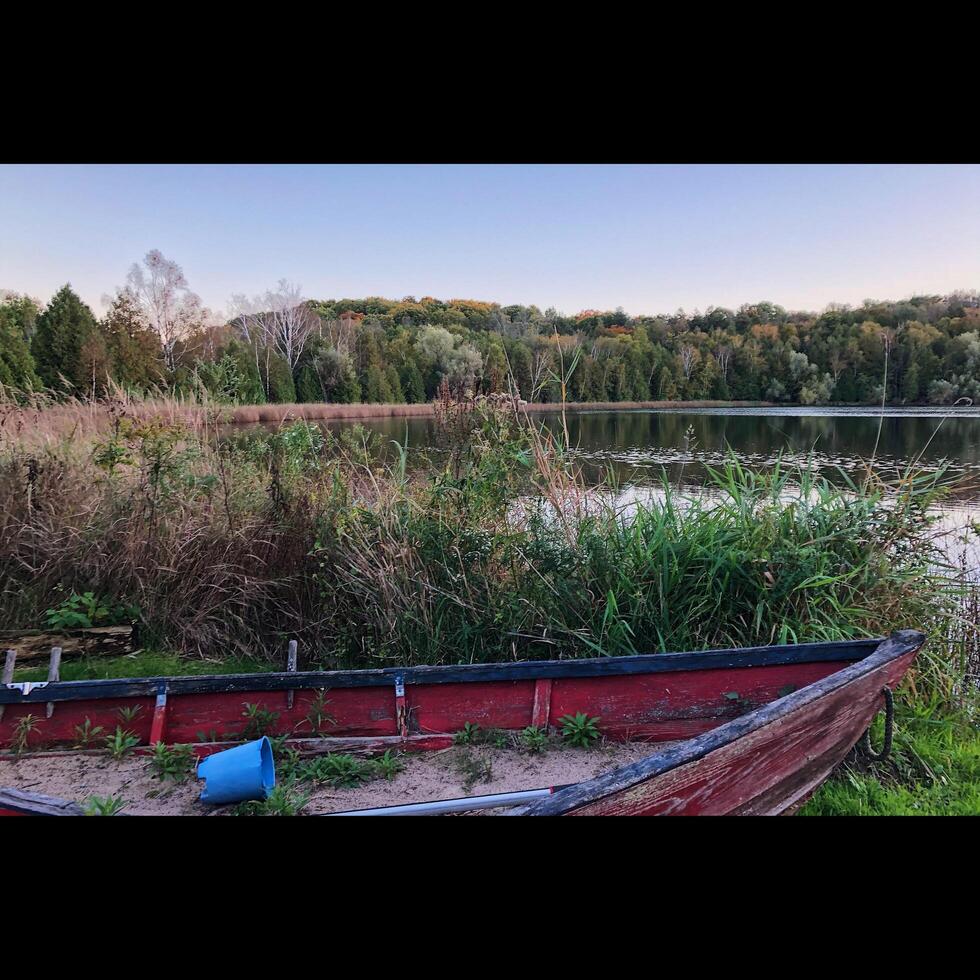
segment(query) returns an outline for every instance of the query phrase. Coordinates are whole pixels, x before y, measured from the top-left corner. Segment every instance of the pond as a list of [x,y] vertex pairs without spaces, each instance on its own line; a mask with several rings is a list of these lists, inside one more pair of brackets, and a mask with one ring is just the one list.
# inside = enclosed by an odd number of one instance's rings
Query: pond
[[[777,407],[773,408],[688,408],[645,410],[579,412],[567,414],[569,439],[586,479],[598,484],[611,472],[628,497],[642,496],[644,487],[655,493],[665,475],[673,487],[690,492],[704,485],[706,465],[721,465],[732,452],[745,466],[758,471],[770,470],[779,459],[788,464],[805,464],[808,458],[825,477],[841,485],[844,473],[856,480],[863,476],[869,463],[885,480],[898,477],[910,466],[932,471],[943,467],[958,483],[943,504],[942,526],[952,531],[980,518],[980,409],[914,408],[910,409]],[[415,459],[433,447],[436,423],[430,416],[355,420],[386,440],[407,444]],[[558,430],[562,419],[557,412],[531,416]],[[354,424],[353,420],[318,423],[334,431]],[[976,557],[976,544],[969,551]]]

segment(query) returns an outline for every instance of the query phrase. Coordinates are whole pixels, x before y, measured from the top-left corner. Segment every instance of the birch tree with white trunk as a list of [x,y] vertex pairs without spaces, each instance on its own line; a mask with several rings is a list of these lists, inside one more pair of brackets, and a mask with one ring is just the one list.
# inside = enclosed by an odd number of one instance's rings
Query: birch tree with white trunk
[[126,285],[122,290],[136,303],[144,319],[159,335],[167,368],[172,371],[175,366],[175,346],[204,323],[209,315],[199,296],[191,291],[187,280],[180,266],[174,261],[166,259],[159,250],[153,249],[145,255],[142,266],[134,263],[129,272]]

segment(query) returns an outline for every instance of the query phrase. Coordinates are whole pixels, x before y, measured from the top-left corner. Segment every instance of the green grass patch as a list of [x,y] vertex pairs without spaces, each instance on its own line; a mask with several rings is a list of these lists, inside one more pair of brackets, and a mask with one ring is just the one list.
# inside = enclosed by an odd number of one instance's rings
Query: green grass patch
[[[63,661],[60,670],[61,681],[126,678],[133,677],[219,675],[239,673],[272,672],[278,668],[274,665],[255,659],[236,657],[222,661],[205,660],[188,658],[172,653],[142,651],[134,654],[108,658],[88,657]],[[47,665],[15,670],[15,681],[39,681],[47,679]]]
[[[980,728],[964,713],[920,715],[915,705],[905,705],[897,709],[895,741],[891,758],[880,764],[862,765],[859,757],[846,763],[817,792],[801,811],[800,815],[821,816],[980,815]],[[881,738],[881,723],[879,718],[872,730],[873,745],[878,748]]]

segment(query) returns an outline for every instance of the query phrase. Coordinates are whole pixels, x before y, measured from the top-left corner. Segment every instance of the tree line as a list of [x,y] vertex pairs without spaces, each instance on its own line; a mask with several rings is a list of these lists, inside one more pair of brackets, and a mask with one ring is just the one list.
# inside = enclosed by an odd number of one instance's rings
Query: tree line
[[13,392],[47,389],[55,393],[98,396],[118,386],[134,392],[206,393],[213,400],[233,404],[277,402],[423,402],[432,399],[444,382],[456,390],[485,394],[512,389],[528,401],[754,400],[806,404],[950,404],[965,398],[980,404],[980,297],[975,291],[913,297],[900,301],[866,301],[857,308],[834,303],[821,313],[789,311],[769,302],[664,315],[627,315],[622,309],[562,314],[553,309],[470,300],[423,297],[312,300],[284,279],[261,296],[233,296],[228,313],[217,316],[205,308],[177,264],[154,250],[130,269],[125,285],[103,299],[108,311],[100,318],[65,284],[46,305],[12,291],[0,292],[0,385]]

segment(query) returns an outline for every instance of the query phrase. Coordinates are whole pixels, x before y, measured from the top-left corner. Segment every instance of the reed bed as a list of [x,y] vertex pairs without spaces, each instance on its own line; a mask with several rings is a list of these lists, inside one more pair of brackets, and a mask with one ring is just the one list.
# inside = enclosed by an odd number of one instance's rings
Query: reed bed
[[[839,490],[804,468],[753,474],[732,461],[710,473],[711,496],[679,499],[667,488],[664,499],[619,510],[613,494],[584,485],[560,438],[507,399],[434,404],[437,440],[444,451],[430,468],[408,468],[403,450],[394,463],[383,463],[377,438],[356,425],[336,435],[301,420],[270,430],[219,436],[219,418],[204,406],[170,404],[155,417],[148,402],[70,403],[47,415],[43,435],[5,420],[0,432],[0,623],[4,628],[35,627],[67,596],[89,592],[139,609],[148,643],[190,656],[280,658],[285,636],[298,637],[308,665],[358,667],[607,655],[845,638],[956,622],[956,582],[940,569],[944,562],[927,507],[944,489],[939,475],[910,479],[898,488],[867,484]],[[923,683],[936,687],[948,666],[939,653],[922,668]]]
[[[64,438],[91,439],[101,435],[111,427],[116,414],[123,412],[132,418],[164,420],[169,423],[201,428],[214,424],[287,424],[297,421],[355,421],[379,418],[406,417],[433,417],[437,411],[436,403],[408,404],[355,404],[309,403],[250,405],[229,405],[210,401],[200,393],[163,391],[146,394],[133,394],[116,385],[108,397],[93,399],[78,397],[56,397],[44,392],[7,392],[0,385],[0,439],[36,444]],[[565,403],[565,412],[616,411],[671,408],[752,407],[767,403],[702,401],[690,402],[631,402]],[[522,410],[527,413],[553,413],[563,409],[558,403],[522,403]]]

